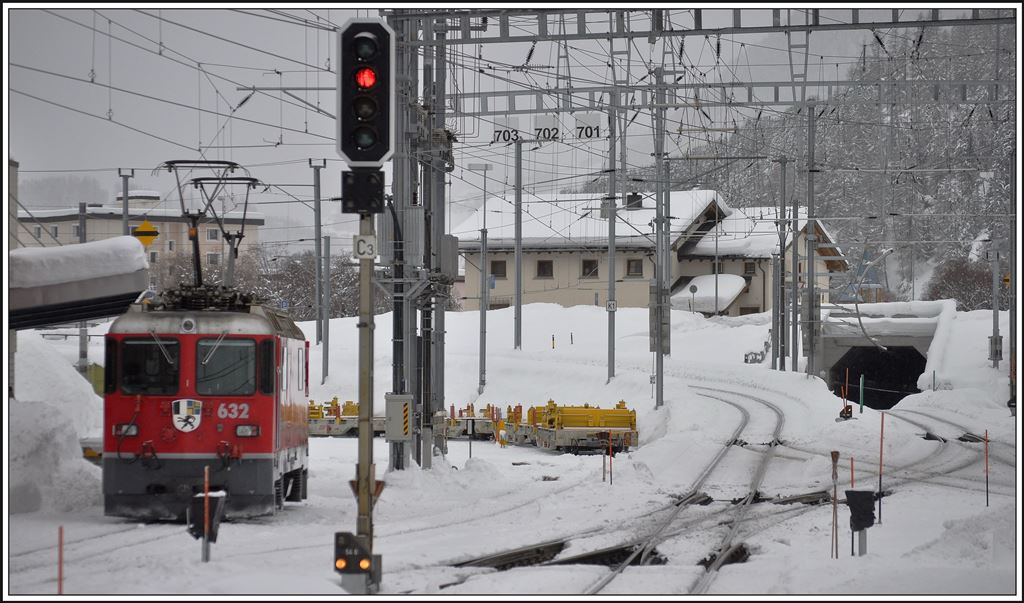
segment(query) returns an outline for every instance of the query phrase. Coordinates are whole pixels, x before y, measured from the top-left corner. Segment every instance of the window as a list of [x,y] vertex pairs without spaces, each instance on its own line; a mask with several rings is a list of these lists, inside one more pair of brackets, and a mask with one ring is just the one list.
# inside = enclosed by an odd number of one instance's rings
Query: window
[[80,237],[80,229],[79,225],[72,225],[72,234],[76,239]]
[[744,262],[744,275],[755,275],[756,266],[755,262]]
[[219,229],[207,229],[207,240],[212,241],[219,240]]
[[169,251],[173,252],[175,248],[175,244],[174,240],[169,240],[168,243],[168,251]]
[[117,387],[117,340],[110,338],[106,338],[104,375],[104,393],[112,393],[116,391]]
[[229,339],[207,338],[198,340],[196,363],[196,392],[202,395],[251,395],[255,393],[256,381],[256,345],[253,339]]
[[260,392],[266,394],[272,394],[274,390],[275,347],[275,342],[271,339],[267,339],[260,342],[260,357],[259,361],[260,371],[259,381]]
[[724,274],[723,265],[722,261],[714,262],[713,260],[712,265],[712,274]]
[[538,260],[536,267],[536,278],[553,278],[553,260]]
[[214,266],[219,265],[220,261],[220,253],[207,253],[207,265]]
[[280,370],[281,379],[280,380],[280,388],[282,393],[287,392],[288,382],[289,355],[289,351],[286,345],[282,345],[282,354]]
[[497,279],[506,279],[506,261],[502,260],[495,260],[491,261],[490,268],[490,275],[493,275]]
[[746,315],[760,313],[760,307],[740,307],[739,313],[741,316]]
[[42,235],[41,234],[42,230],[40,226],[35,226],[34,229],[34,234],[35,238],[39,239]]
[[598,278],[598,260],[590,259],[584,259],[582,262],[581,278]]
[[154,251],[151,251],[149,255],[149,260],[151,264],[153,264],[157,263],[158,259],[158,252]]
[[626,266],[626,277],[643,277],[643,259],[628,259]]
[[170,395],[178,392],[180,357],[179,343],[176,339],[168,338],[125,339],[122,346],[122,392],[126,394],[147,394]]
[[56,225],[51,227],[51,232],[53,237],[56,238],[58,235],[58,225],[57,227]]

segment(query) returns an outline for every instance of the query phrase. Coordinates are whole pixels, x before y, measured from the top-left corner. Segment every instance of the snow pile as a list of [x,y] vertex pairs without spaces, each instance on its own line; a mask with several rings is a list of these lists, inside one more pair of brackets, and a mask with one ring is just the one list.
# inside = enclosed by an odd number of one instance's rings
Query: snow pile
[[148,268],[145,250],[141,242],[133,236],[121,236],[99,241],[45,248],[31,247],[12,249],[9,253],[9,287],[14,288],[28,288],[131,273]]
[[55,407],[61,419],[65,420],[82,437],[95,437],[101,435],[103,402],[101,397],[95,394],[90,383],[78,373],[72,365],[34,331],[19,331],[15,369],[15,398],[25,402],[45,402]]
[[988,358],[988,337],[992,331],[992,310],[979,310],[968,312],[955,312],[955,301],[948,300],[950,307],[940,316],[935,336],[929,350],[927,365],[917,384],[919,389],[932,389],[932,380],[934,375],[937,389],[950,389],[973,388],[985,390],[992,397],[1005,401],[1009,394],[1008,380],[1006,370],[1009,346],[1007,335],[1009,331],[1008,312],[1000,312],[1000,333],[1003,338],[1004,359],[996,370]]
[[[684,287],[671,298],[671,304],[674,309],[712,313],[716,311],[715,295],[716,291],[716,275],[700,275],[692,279],[688,285]],[[718,274],[717,279],[717,290],[718,296],[717,311],[724,311],[746,287],[746,281],[742,276],[729,274]],[[691,293],[690,287],[696,287],[696,291]]]
[[92,392],[89,383],[39,337],[32,333],[20,332],[16,359],[16,397],[9,400],[8,445],[8,468],[10,513],[19,513],[46,510],[67,512],[101,503],[101,470],[83,459],[80,437],[101,433],[102,424],[102,400]]
[[1015,563],[1014,522],[1014,504],[1006,503],[999,509],[958,520],[948,520],[943,523],[944,531],[938,538],[916,547],[904,555],[907,559],[938,564],[952,562],[959,566],[970,566],[981,569],[1012,569]]

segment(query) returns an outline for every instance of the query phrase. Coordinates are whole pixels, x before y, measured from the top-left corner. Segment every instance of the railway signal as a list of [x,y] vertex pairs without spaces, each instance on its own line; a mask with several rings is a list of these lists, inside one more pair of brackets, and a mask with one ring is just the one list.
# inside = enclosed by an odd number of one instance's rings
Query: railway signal
[[349,532],[335,532],[334,563],[335,571],[342,574],[343,585],[351,594],[367,594],[368,586],[379,584],[381,569],[381,556],[371,554],[360,537]]
[[395,103],[394,98],[394,74],[395,36],[393,31],[382,19],[358,18],[349,20],[340,32],[338,54],[340,63],[337,79],[337,152],[351,168],[379,168],[393,153]]

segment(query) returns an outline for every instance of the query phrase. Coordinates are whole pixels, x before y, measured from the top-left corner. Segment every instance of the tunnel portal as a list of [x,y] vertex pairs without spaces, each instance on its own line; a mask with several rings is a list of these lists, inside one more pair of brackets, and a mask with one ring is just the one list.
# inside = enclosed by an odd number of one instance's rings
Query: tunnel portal
[[864,405],[877,410],[886,410],[891,408],[905,396],[921,392],[917,387],[918,379],[925,369],[926,359],[915,347],[887,347],[886,351],[875,346],[851,347],[832,367],[829,376],[835,390],[847,382],[847,374],[849,379],[848,397],[851,402],[856,403],[860,400],[859,382],[860,376],[864,374]]

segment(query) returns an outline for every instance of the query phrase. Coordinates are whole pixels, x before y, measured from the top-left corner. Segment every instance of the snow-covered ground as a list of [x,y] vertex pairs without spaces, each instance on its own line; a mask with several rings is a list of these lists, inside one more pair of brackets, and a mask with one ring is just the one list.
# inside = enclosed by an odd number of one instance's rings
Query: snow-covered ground
[[[475,442],[449,441],[446,457],[435,457],[432,470],[386,471],[388,445],[380,438],[373,443],[378,473],[388,483],[374,510],[374,552],[383,555],[382,594],[487,595],[570,595],[583,593],[611,570],[602,565],[556,565],[497,570],[454,564],[513,548],[572,537],[560,558],[624,543],[651,532],[670,504],[688,492],[705,465],[737,427],[741,413],[700,387],[747,393],[775,404],[786,413],[781,442],[759,492],[766,499],[833,489],[830,450],[839,450],[839,497],[854,479],[856,489],[877,489],[882,415],[868,408],[844,422],[835,421],[841,405],[820,380],[743,363],[744,352],[761,350],[771,321],[768,315],[708,319],[685,311],[672,311],[672,355],[666,359],[665,407],[654,409],[646,309],[618,310],[615,377],[607,384],[606,314],[602,308],[531,304],[523,307],[523,350],[513,350],[513,309],[489,313],[487,388],[477,397],[478,313],[447,314],[447,405],[531,405],[546,402],[610,406],[622,398],[637,412],[641,446],[614,459],[614,483],[602,482],[602,458]],[[1021,586],[1017,569],[1020,544],[1016,418],[1006,409],[1007,370],[995,371],[985,359],[991,313],[958,313],[946,333],[943,362],[948,388],[909,396],[884,417],[883,520],[868,530],[868,555],[850,555],[849,510],[839,507],[839,560],[830,558],[832,505],[754,505],[738,532],[751,554],[747,562],[724,565],[707,592],[712,595],[998,595],[1019,601]],[[73,370],[78,340],[45,341],[34,331],[19,333],[15,399],[9,400],[5,482],[7,592],[13,595],[53,595],[57,590],[57,527],[65,530],[63,593],[78,595],[344,595],[332,566],[334,531],[356,531],[356,504],[347,483],[355,473],[355,438],[311,439],[310,498],[275,516],[223,525],[209,563],[200,562],[200,546],[180,524],[141,524],[102,515],[99,469],[81,459],[77,438],[99,435],[101,402]],[[765,408],[725,393],[751,413],[742,446],[733,446],[702,489],[715,501],[684,510],[657,549],[666,564],[630,567],[601,593],[621,595],[686,595],[704,571],[700,564],[730,527],[731,500],[745,496],[755,462],[767,452],[775,416]],[[320,352],[314,345],[310,366],[311,395],[318,400],[355,399],[357,358],[355,318],[331,321],[331,374],[321,386]],[[383,393],[390,389],[391,315],[376,316],[375,409],[383,414]],[[982,444],[956,441],[964,430],[990,436],[988,505]],[[102,338],[93,338],[89,352],[93,362],[102,362]],[[924,440],[922,425],[948,441]],[[314,324],[300,325],[311,338]]]

